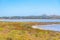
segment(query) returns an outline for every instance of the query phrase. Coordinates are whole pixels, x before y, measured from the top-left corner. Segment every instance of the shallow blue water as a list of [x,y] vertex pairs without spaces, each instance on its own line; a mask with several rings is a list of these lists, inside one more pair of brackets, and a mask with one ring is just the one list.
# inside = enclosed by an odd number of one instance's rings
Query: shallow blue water
[[4,19],[2,20],[0,20],[0,21],[4,21],[13,22],[60,22],[60,19],[16,19],[12,20],[11,18],[11,20],[7,19],[6,20]]
[[35,26],[35,28],[46,30],[58,31],[60,32],[60,24],[56,24],[54,25],[46,25],[42,26],[44,25],[40,26]]

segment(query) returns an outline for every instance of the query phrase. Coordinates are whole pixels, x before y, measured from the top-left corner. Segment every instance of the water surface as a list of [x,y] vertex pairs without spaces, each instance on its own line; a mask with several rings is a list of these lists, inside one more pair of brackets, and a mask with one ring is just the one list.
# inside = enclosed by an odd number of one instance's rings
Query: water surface
[[46,30],[57,31],[59,31],[60,33],[60,24],[53,24],[51,25],[45,25],[39,26],[41,25],[35,26],[31,26],[34,28],[36,28]]
[[4,19],[0,20],[1,21],[13,22],[60,22],[60,19]]

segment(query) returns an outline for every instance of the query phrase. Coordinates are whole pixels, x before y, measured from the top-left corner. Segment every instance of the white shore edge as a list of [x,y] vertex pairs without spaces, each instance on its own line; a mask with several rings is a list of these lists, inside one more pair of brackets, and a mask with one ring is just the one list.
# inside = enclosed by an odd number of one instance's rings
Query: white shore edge
[[[47,26],[51,26],[52,25],[52,26],[56,25],[60,25],[60,24],[50,24],[48,25],[36,25],[32,26],[32,28],[44,30],[56,31],[58,30],[48,29],[41,28],[39,27]],[[59,30],[58,32],[60,32]]]

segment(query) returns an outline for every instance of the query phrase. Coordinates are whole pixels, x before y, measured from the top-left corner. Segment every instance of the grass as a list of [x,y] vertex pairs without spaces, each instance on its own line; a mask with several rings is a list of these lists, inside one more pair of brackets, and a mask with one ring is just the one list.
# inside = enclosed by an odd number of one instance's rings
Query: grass
[[[31,27],[32,25],[46,25],[46,24],[51,24],[51,23],[36,23],[36,22],[34,23],[34,22],[0,22],[0,40],[60,40],[60,32],[48,31],[48,30],[39,30],[39,29],[34,29]],[[54,24],[57,24],[57,23],[54,23]],[[53,24],[53,23],[52,23]],[[58,23],[59,24],[59,23]]]

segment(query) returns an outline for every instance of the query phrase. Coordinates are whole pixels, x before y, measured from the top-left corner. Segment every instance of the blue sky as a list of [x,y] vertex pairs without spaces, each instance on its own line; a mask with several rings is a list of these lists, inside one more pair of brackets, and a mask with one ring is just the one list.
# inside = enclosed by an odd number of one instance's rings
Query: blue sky
[[60,15],[60,0],[0,0],[0,16],[23,16],[36,15],[40,15],[44,14],[51,15]]

